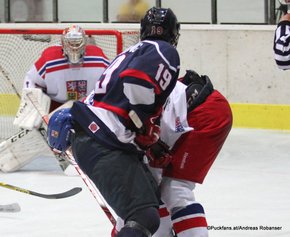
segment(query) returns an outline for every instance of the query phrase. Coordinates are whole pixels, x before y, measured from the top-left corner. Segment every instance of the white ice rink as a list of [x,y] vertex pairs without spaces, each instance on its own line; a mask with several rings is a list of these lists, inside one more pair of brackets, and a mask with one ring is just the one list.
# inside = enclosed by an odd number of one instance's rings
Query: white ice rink
[[[196,199],[202,203],[205,209],[210,230],[210,237],[270,237],[290,236],[290,132],[242,129],[233,129],[219,156],[214,164],[203,185],[199,185],[195,190]],[[85,185],[80,177],[69,177],[64,175],[53,158],[41,157],[28,165],[18,172],[10,174],[0,173],[0,181],[42,193],[53,193],[62,192],[77,186],[84,187],[82,192],[70,198],[55,200],[48,200],[21,193],[0,187],[0,205],[18,202],[22,209],[19,213],[6,213],[0,212],[0,237],[110,237],[111,224]],[[270,227],[276,227],[280,230],[269,230]],[[235,227],[243,228],[245,230],[234,230]]]

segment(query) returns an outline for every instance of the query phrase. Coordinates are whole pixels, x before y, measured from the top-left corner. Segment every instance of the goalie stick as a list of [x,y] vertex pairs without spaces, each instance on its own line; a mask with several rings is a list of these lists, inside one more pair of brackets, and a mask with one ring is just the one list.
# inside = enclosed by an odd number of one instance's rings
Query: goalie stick
[[[106,202],[98,190],[93,183],[89,178],[81,169],[76,162],[72,154],[68,150],[65,152],[63,152],[64,156],[70,161],[70,164],[72,164],[77,172],[81,177],[83,181],[86,185],[91,193],[94,197],[103,211],[106,215],[112,224],[113,225],[117,224],[116,223],[116,219],[107,205]],[[32,93],[28,93],[27,95],[29,99],[42,118],[42,119],[47,126],[48,124],[49,118],[47,114],[46,115],[39,103],[33,95]]]
[[0,186],[5,188],[20,192],[31,195],[36,196],[47,199],[60,199],[70,197],[75,195],[82,191],[82,188],[78,187],[76,187],[65,192],[54,194],[44,194],[33,191],[26,189],[22,188],[12,185],[0,182]]
[[0,212],[20,212],[21,209],[19,204],[17,203],[10,203],[12,204],[0,205]]
[[[25,136],[31,131],[26,129],[21,129],[15,134],[6,139],[7,144],[11,145],[19,139],[25,139]],[[10,85],[16,94],[19,99],[21,100],[21,96],[13,82],[8,75],[8,73],[4,70],[2,66],[0,64],[0,71],[4,77]],[[61,154],[57,154],[53,152],[54,155],[57,160],[62,171],[65,171],[69,164]],[[46,130],[42,124],[41,124],[39,128],[36,130],[40,133],[44,140],[47,145],[46,136]]]

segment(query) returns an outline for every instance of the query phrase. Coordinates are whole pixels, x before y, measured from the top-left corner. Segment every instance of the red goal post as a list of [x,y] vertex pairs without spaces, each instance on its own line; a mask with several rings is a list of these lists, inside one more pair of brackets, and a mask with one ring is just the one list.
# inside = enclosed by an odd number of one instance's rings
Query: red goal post
[[[44,49],[52,45],[59,44],[61,43],[60,38],[64,28],[61,29],[57,28],[42,28],[0,28],[0,80],[1,84],[0,89],[0,142],[13,134],[18,130],[12,124],[19,105],[19,99],[17,96],[16,91],[21,94],[25,74],[41,54]],[[135,44],[139,41],[139,31],[135,30],[95,29],[87,29],[83,27],[86,33],[89,44],[95,44],[101,48],[107,57],[111,60],[128,47]]]
[[[131,36],[132,42],[132,43],[136,43],[137,38],[139,37],[137,31],[129,31],[107,30],[100,30],[102,29],[96,30],[89,29],[85,30],[87,36],[92,37],[101,36],[105,37],[108,36],[112,36],[116,39],[115,45],[114,47],[116,51],[115,53],[117,54],[121,53],[124,49],[124,46],[127,45],[123,38],[127,36]],[[61,35],[63,31],[62,29],[0,29],[0,34],[3,35],[21,35],[25,36],[34,35]],[[41,37],[40,36],[39,41],[41,41]]]

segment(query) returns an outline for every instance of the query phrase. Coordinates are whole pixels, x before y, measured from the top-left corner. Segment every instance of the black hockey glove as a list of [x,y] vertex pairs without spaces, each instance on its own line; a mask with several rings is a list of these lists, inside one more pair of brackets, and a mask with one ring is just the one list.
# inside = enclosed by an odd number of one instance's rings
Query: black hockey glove
[[172,155],[170,149],[169,151],[169,146],[159,139],[158,141],[149,148],[146,151],[146,156],[148,157],[150,166],[156,168],[164,168],[168,166],[172,160]]
[[204,102],[208,96],[212,93],[214,89],[212,84],[208,76],[204,75],[200,75],[194,71],[192,70],[187,70],[185,76],[179,80],[186,85],[187,85],[186,92],[187,108],[188,112],[192,111],[193,110],[198,106]]
[[185,73],[184,77],[180,78],[179,80],[184,84],[188,86],[189,85],[192,83],[198,84],[203,86],[205,83],[205,82],[199,74],[193,70],[186,70],[186,75]]

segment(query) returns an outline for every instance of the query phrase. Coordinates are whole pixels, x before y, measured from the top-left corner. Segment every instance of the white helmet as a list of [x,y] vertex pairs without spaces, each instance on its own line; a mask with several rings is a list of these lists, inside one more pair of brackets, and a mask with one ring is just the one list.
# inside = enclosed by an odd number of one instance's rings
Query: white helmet
[[71,27],[64,29],[61,39],[62,44],[63,48],[64,54],[67,58],[71,64],[77,64],[82,63],[83,57],[85,53],[86,39],[85,32],[80,26],[76,25],[72,25]]

